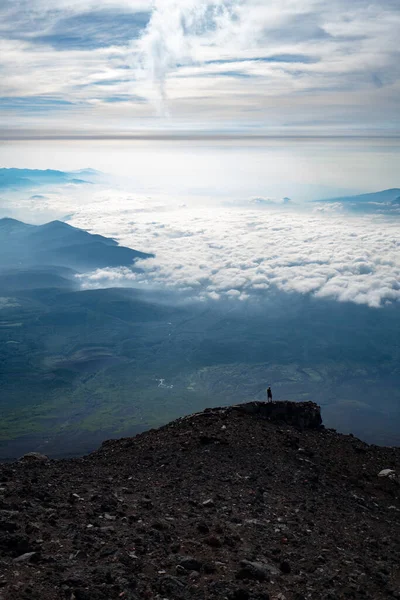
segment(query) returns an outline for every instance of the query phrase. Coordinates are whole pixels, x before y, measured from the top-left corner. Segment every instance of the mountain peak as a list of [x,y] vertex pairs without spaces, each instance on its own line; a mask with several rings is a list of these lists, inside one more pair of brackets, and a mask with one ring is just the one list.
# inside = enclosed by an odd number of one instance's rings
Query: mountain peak
[[5,217],[0,219],[0,227],[4,234],[6,231],[10,231],[28,229],[34,227],[34,226],[27,224],[13,218],[7,217]]
[[37,227],[44,229],[50,229],[48,230],[55,229],[76,229],[74,230],[78,229],[74,227],[65,222],[58,220],[53,220]]
[[0,224],[19,224],[24,225],[24,223],[13,218],[7,217],[2,217],[4,218],[0,218]]
[[132,267],[137,259],[149,257],[151,255],[121,246],[113,239],[90,233],[59,220],[55,220],[38,226],[25,224],[13,219],[0,220],[2,235],[0,241],[0,266],[5,267],[16,265],[32,266],[51,265],[66,267],[78,271],[89,271],[97,268],[127,266]]

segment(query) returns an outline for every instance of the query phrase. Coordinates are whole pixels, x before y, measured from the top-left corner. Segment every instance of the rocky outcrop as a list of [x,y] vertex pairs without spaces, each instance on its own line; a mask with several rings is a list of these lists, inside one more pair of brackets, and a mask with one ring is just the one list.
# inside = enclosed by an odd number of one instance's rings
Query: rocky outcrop
[[276,423],[287,424],[300,430],[315,429],[317,430],[323,428],[320,408],[316,403],[310,402],[292,402],[288,401],[270,402],[255,401],[226,407],[208,408],[201,412],[180,418],[175,423],[200,419],[205,419],[216,414],[228,416],[231,413],[246,415]]
[[45,462],[49,461],[49,457],[46,455],[36,452],[31,452],[24,454],[19,460],[23,462],[32,462],[30,463],[37,462]]
[[312,402],[304,402],[300,403],[284,401],[286,402],[253,402],[235,406],[233,409],[239,412],[256,416],[277,423],[282,422],[302,430],[309,429],[317,429],[321,427],[322,421],[320,407],[316,404]]

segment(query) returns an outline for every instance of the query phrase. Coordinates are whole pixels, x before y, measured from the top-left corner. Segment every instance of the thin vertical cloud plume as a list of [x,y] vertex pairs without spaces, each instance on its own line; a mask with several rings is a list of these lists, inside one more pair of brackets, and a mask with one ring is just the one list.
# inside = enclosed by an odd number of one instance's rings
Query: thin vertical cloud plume
[[190,64],[195,60],[195,42],[201,43],[201,37],[212,34],[216,36],[224,30],[229,30],[229,25],[234,21],[239,0],[172,0],[155,0],[154,8],[147,28],[137,43],[137,75],[140,79],[148,80],[152,89],[152,99],[160,116],[169,116],[167,92],[167,80],[170,73],[179,66]]

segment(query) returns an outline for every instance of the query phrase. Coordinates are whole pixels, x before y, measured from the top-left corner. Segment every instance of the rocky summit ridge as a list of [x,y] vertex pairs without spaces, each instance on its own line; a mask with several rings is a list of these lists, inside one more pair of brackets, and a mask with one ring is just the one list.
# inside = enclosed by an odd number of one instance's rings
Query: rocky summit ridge
[[312,403],[255,403],[207,410],[131,438],[104,442],[99,450],[83,458],[58,461],[33,453],[14,463],[0,465],[0,600],[190,600],[315,600],[400,598],[400,448],[375,447],[323,427],[319,407]]

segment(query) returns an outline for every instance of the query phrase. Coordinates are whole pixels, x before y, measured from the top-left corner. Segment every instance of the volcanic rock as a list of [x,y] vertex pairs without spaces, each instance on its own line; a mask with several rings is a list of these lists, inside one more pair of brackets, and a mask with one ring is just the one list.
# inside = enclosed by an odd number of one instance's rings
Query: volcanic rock
[[[0,600],[118,600],[268,600],[329,600],[343,598],[358,600],[378,600],[400,597],[400,487],[398,477],[376,476],[387,468],[400,473],[400,449],[370,446],[351,436],[342,435],[322,427],[319,408],[313,403],[280,403],[272,402],[210,409],[128,439],[110,440],[89,456],[68,460],[24,460],[0,466],[0,481],[4,481],[0,498]],[[205,439],[218,441],[201,443]]]
[[25,454],[18,460],[22,461],[29,462],[47,462],[49,459],[49,457],[43,454],[36,452],[30,452]]

